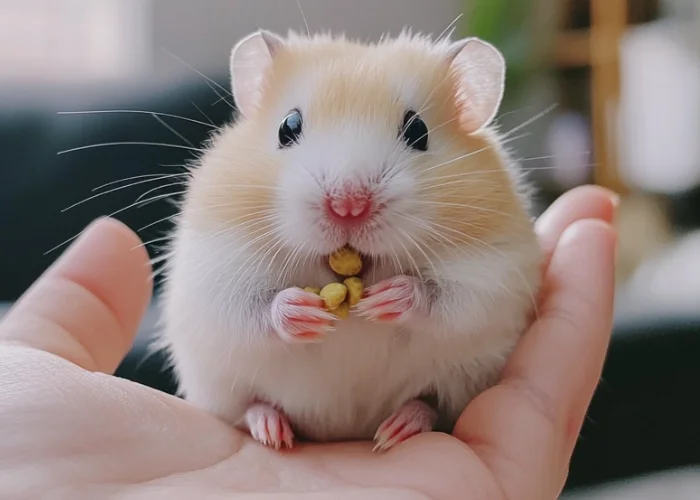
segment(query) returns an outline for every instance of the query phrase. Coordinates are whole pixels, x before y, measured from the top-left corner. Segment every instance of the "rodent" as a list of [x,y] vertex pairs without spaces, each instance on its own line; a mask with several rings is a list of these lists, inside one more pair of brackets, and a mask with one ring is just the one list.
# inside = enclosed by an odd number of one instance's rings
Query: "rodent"
[[[167,348],[182,395],[193,404],[249,431],[256,440],[272,447],[293,446],[295,441],[375,440],[377,450],[386,450],[417,433],[433,430],[449,432],[469,400],[496,382],[506,359],[531,318],[540,283],[542,256],[529,211],[529,189],[492,123],[501,103],[505,80],[505,61],[496,47],[474,37],[455,41],[408,32],[370,44],[328,34],[282,36],[259,30],[237,43],[231,55],[232,91],[240,116],[213,136],[193,173],[173,238],[164,291],[162,346]],[[313,292],[338,279],[328,265],[328,255],[347,244],[362,256],[365,293],[348,318],[340,320],[322,307],[322,299]]]

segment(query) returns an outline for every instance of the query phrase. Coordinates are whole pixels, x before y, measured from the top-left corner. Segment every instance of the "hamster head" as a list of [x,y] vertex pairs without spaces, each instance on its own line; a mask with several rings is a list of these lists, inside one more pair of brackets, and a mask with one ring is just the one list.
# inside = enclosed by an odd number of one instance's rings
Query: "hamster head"
[[504,87],[505,67],[501,54],[491,45],[475,38],[457,41],[433,40],[407,33],[369,45],[331,36],[306,37],[292,34],[285,38],[263,31],[251,34],[236,45],[230,58],[233,94],[240,115],[236,123],[215,137],[196,175],[191,194],[201,212],[216,220],[216,228],[236,227],[257,247],[269,245],[268,257],[283,249],[298,256],[322,256],[348,244],[367,256],[387,258],[392,262],[431,258],[454,249],[477,248],[483,243],[518,229],[517,219],[527,216],[497,136],[490,126],[501,102]]

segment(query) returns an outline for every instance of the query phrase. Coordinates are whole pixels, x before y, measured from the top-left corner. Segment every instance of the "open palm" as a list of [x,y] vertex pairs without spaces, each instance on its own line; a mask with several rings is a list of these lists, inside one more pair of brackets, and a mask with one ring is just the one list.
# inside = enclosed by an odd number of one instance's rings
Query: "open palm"
[[435,499],[497,499],[540,500],[558,497],[566,478],[570,456],[586,410],[601,371],[611,327],[615,236],[609,224],[614,212],[613,196],[600,188],[586,187],[571,191],[555,203],[536,225],[548,257],[539,315],[510,358],[501,382],[475,399],[464,411],[451,436],[435,433],[418,435],[384,454],[372,454],[372,443],[298,444],[293,450],[277,452],[261,447],[246,436],[179,399],[111,375],[129,347],[151,294],[146,257],[132,232],[114,220],[96,223],[18,302],[0,327],[0,498],[172,498]]

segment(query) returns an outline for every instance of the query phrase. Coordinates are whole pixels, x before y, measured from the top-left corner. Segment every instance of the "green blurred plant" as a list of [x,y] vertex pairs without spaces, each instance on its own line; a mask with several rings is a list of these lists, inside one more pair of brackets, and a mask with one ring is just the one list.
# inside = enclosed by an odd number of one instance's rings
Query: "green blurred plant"
[[535,0],[466,0],[464,9],[465,15],[461,24],[464,36],[475,36],[483,39],[491,43],[501,50],[507,62],[507,97],[515,97],[521,91],[533,69],[533,61],[535,46],[535,38],[533,17]]

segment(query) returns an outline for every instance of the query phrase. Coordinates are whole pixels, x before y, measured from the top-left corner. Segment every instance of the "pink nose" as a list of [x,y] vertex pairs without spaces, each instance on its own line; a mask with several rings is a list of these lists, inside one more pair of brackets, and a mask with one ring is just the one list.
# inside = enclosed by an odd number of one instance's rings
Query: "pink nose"
[[371,209],[371,198],[368,194],[358,193],[343,192],[328,198],[326,205],[328,211],[331,216],[343,222],[350,223],[356,223],[364,220],[369,216]]

